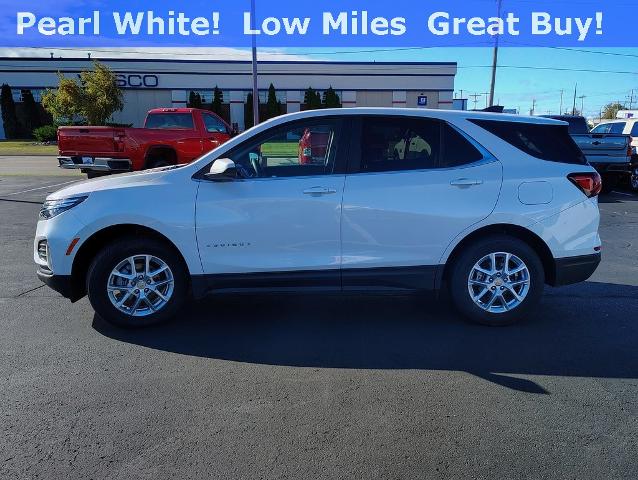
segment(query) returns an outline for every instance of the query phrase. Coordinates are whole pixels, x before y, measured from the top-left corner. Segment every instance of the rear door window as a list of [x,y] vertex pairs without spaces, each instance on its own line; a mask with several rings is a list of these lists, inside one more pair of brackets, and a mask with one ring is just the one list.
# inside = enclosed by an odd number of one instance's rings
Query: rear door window
[[470,121],[498,137],[527,154],[540,159],[555,162],[574,164],[587,164],[586,160],[582,152],[570,136],[567,126],[493,120],[471,119]]
[[362,117],[362,130],[360,147],[361,157],[359,172],[382,172],[452,168],[483,160],[483,154],[462,134],[449,124],[437,119],[414,117],[371,117]]
[[378,172],[429,169],[436,168],[441,151],[441,122],[435,120],[418,118],[376,117],[365,117],[363,120],[361,140],[361,172]]
[[638,122],[635,122],[633,125],[631,132],[631,136],[636,137],[638,137]]
[[185,129],[194,130],[194,125],[193,118],[191,113],[159,113],[155,114],[149,114],[146,121],[145,128],[154,129]]
[[440,168],[447,168],[456,167],[479,161],[483,159],[483,154],[460,133],[453,127],[445,122],[443,129],[443,151],[439,165]]

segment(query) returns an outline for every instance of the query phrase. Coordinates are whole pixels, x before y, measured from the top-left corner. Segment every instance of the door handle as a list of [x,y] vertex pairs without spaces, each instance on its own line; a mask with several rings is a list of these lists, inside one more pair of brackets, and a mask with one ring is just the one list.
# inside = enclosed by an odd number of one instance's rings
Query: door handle
[[313,187],[302,191],[306,195],[317,196],[333,194],[335,194],[338,192],[334,189],[333,189],[326,187]]
[[460,178],[450,182],[450,185],[454,186],[463,187],[468,187],[475,186],[483,184],[483,180],[473,179],[464,178]]

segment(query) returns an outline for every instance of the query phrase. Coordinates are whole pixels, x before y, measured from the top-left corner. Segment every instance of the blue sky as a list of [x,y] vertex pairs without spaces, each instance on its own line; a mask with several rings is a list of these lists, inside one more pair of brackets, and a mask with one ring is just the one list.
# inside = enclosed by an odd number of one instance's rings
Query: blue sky
[[[529,113],[534,98],[536,100],[536,114],[558,113],[560,105],[560,89],[564,90],[563,110],[572,108],[575,83],[579,83],[577,96],[585,95],[584,108],[586,116],[597,116],[602,105],[617,100],[629,102],[630,91],[634,88],[634,108],[638,108],[638,48],[628,48],[584,49],[595,53],[582,52],[577,49],[564,50],[528,47],[504,47],[499,50],[499,66],[495,98],[508,108],[520,108],[522,113]],[[455,86],[458,95],[462,89],[465,97],[469,94],[489,92],[491,68],[483,68],[492,64],[492,48],[473,47],[469,48],[449,48],[406,50],[328,55],[319,55],[322,50],[312,49],[319,54],[312,58],[323,59],[361,61],[457,61],[459,68]],[[553,69],[586,70],[597,70],[606,72],[559,71]],[[290,53],[305,54],[304,50],[286,49]],[[485,106],[485,95],[478,103],[479,108]],[[506,66],[529,67],[534,69],[510,68]],[[633,74],[609,73],[613,72],[633,72]],[[577,99],[577,105],[580,110],[581,99]]]

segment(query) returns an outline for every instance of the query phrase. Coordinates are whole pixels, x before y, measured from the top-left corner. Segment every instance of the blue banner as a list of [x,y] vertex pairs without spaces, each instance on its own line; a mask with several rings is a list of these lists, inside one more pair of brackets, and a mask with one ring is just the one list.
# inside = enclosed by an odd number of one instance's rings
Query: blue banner
[[250,0],[193,0],[178,2],[166,0],[143,1],[139,0],[101,0],[43,2],[39,0],[0,1],[0,46],[11,47],[112,47],[137,46],[248,47],[255,36],[260,47],[353,47],[358,46],[409,47],[484,46],[492,43],[498,34],[503,46],[547,46],[632,47],[638,44],[633,24],[638,0],[626,0],[622,2],[591,2],[556,0],[503,0],[500,12],[497,0],[394,0],[390,2],[373,0],[326,0],[315,2],[256,0],[256,12],[252,14]]

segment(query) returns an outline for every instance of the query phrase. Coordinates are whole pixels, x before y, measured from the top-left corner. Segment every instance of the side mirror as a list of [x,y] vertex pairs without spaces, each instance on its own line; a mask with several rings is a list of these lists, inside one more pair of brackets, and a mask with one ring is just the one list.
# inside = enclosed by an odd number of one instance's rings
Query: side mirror
[[209,172],[205,176],[210,179],[214,181],[231,181],[237,178],[237,172],[235,164],[233,161],[227,158],[224,158],[215,160],[211,167]]

